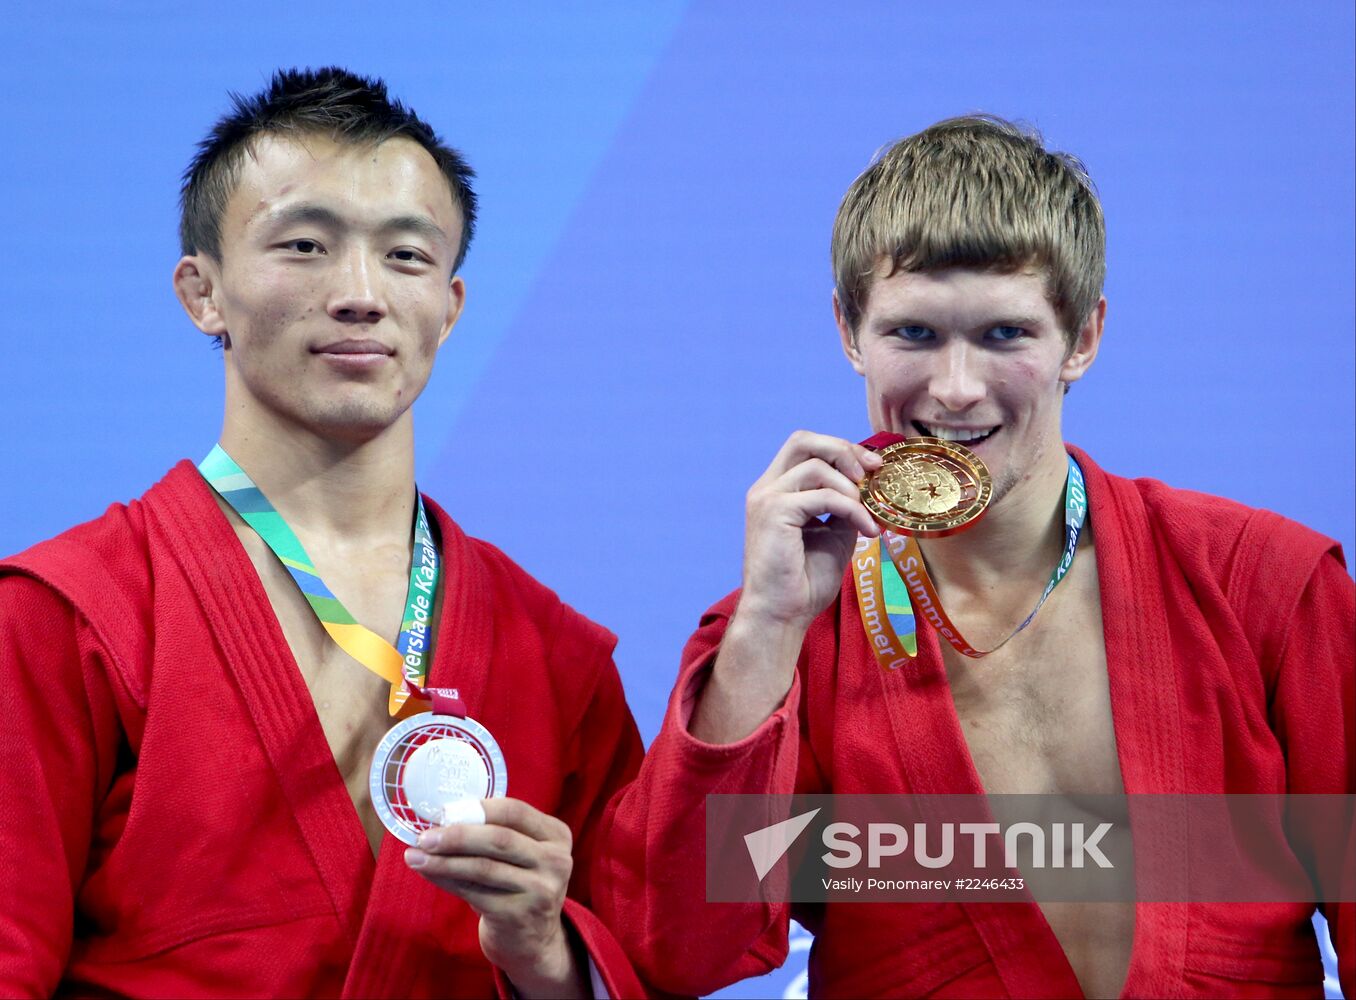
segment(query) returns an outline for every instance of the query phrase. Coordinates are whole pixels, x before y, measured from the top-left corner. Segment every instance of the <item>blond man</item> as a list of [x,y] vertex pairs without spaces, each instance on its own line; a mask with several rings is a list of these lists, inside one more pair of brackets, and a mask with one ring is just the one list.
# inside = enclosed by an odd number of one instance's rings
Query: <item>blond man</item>
[[[1307,905],[1136,902],[1131,875],[1122,899],[886,902],[708,902],[706,813],[709,793],[955,794],[1038,793],[1108,802],[1140,793],[1350,793],[1356,765],[1352,743],[1353,586],[1336,543],[1269,512],[1106,472],[1061,436],[1063,397],[1096,360],[1106,317],[1103,216],[1093,186],[1078,160],[1046,149],[1037,134],[996,118],[970,117],[943,121],[890,147],[847,191],[833,230],[834,312],[846,359],[865,380],[869,421],[874,432],[962,443],[988,467],[992,489],[984,518],[960,533],[919,539],[906,584],[907,611],[883,615],[866,573],[892,564],[858,482],[882,466],[876,448],[809,431],[793,433],[748,493],[742,588],[711,607],[687,647],[665,724],[636,781],[614,804],[606,833],[610,857],[598,870],[599,905],[645,975],[663,990],[701,994],[782,963],[792,916],[817,934],[808,976],[812,995],[1228,995],[1244,988],[1318,990],[1322,977]],[[1352,911],[1350,904],[1328,908],[1349,992],[1352,973]],[[887,616],[914,629],[908,636],[876,634]],[[1302,860],[1323,848],[1300,837],[1286,849]]]

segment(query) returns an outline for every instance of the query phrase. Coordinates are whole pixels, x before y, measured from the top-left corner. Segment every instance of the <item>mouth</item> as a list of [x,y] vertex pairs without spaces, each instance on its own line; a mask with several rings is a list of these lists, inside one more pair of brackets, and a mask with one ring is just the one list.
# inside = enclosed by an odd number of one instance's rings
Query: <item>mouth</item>
[[914,420],[911,424],[920,434],[973,447],[990,438],[1001,430],[1001,425],[985,427],[960,428],[929,424]]
[[377,356],[386,357],[391,356],[395,353],[392,348],[378,341],[367,339],[345,339],[311,349],[313,353],[328,355],[351,356]]

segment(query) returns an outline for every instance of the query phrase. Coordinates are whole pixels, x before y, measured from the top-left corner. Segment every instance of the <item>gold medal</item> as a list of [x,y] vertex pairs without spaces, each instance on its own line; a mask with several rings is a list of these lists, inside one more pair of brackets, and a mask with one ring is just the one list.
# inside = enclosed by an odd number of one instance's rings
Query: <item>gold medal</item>
[[958,443],[931,437],[915,437],[890,445],[879,452],[883,460],[883,466],[860,483],[861,501],[882,527],[904,534],[921,537],[940,537],[962,531],[983,517],[992,496],[992,484],[989,472],[977,455]]

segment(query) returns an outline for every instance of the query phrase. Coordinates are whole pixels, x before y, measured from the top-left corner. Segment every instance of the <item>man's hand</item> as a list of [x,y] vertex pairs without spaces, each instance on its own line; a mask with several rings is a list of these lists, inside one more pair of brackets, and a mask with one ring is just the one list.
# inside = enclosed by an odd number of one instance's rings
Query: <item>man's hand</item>
[[880,531],[860,499],[858,481],[881,466],[881,458],[871,450],[845,440],[799,430],[788,439],[765,472],[748,491],[746,499],[746,531],[742,589],[737,616],[774,626],[790,626],[803,631],[837,594],[858,533],[873,537]]
[[752,731],[778,707],[790,686],[805,631],[838,592],[858,534],[875,537],[880,531],[861,501],[857,481],[881,466],[881,458],[869,449],[839,438],[799,430],[787,440],[769,467],[748,491],[742,593],[735,613],[725,633],[712,675],[694,712],[690,729],[697,738],[714,743],[733,743]]
[[[480,916],[479,940],[486,959],[502,970],[522,996],[589,997],[587,978],[566,936],[561,914],[572,867],[572,834],[564,823],[515,798],[483,799],[484,823],[462,822],[425,831],[417,847],[405,851],[406,864],[437,886],[465,900]],[[463,815],[469,802],[454,804],[450,812]]]

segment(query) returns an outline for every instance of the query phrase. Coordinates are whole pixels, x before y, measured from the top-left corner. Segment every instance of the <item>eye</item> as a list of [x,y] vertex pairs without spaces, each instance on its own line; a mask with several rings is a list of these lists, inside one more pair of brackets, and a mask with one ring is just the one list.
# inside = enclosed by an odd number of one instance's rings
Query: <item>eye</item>
[[303,238],[287,242],[284,246],[302,255],[319,255],[325,252],[322,246],[317,242],[313,240]]
[[429,263],[430,259],[427,255],[417,249],[406,247],[401,247],[390,252],[389,256],[399,261],[409,263]]
[[1017,340],[1026,335],[1026,330],[1020,327],[1012,326],[998,326],[989,330],[986,334],[986,338],[990,340],[1002,342],[1009,342]]
[[934,338],[935,334],[929,328],[921,326],[903,326],[895,329],[893,333],[901,339],[908,342],[923,342]]

